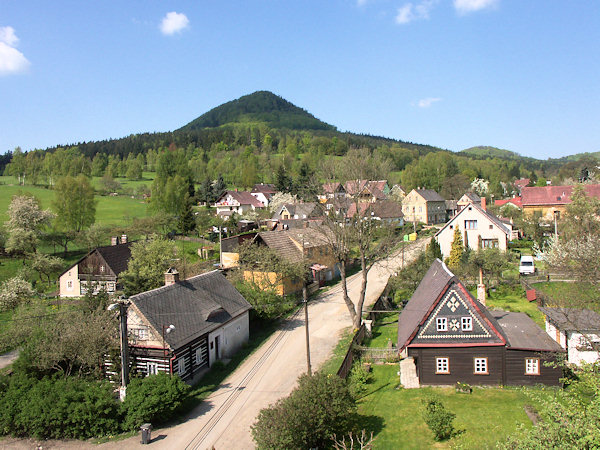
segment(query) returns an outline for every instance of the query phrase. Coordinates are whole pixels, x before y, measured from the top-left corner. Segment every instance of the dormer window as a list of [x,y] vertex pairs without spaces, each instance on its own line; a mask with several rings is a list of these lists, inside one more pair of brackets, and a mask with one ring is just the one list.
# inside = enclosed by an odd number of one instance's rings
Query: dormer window
[[446,332],[448,329],[448,323],[447,318],[437,318],[436,321],[436,328],[438,332]]

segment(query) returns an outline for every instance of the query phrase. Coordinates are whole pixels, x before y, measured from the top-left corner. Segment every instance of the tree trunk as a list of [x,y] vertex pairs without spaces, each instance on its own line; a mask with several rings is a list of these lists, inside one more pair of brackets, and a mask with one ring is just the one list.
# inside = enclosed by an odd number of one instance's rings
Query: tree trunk
[[366,295],[367,282],[368,268],[366,262],[366,257],[363,252],[361,255],[361,269],[362,277],[361,288],[358,302],[356,306],[356,315],[354,318],[354,327],[359,328],[362,323],[362,313]]
[[346,272],[346,260],[342,260],[340,263],[340,268],[341,284],[343,293],[343,297],[351,317],[353,324],[356,322],[356,311],[353,303],[348,295],[347,283]]

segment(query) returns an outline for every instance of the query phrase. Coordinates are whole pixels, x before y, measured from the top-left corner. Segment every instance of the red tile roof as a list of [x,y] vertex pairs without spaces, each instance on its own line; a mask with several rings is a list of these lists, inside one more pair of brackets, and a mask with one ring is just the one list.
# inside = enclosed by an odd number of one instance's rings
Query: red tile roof
[[508,199],[499,200],[495,200],[495,206],[502,206],[508,203],[511,203],[520,208],[522,208],[522,199],[519,195],[519,197],[515,197]]
[[[565,205],[572,203],[570,197],[574,186],[547,186],[543,187],[524,187],[522,190],[522,206]],[[584,185],[584,190],[588,196],[600,198],[600,184],[593,185]]]

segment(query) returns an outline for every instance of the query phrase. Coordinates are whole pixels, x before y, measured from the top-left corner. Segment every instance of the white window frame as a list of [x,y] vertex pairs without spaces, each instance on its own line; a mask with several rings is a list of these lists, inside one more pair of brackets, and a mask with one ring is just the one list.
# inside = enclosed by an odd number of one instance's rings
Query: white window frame
[[67,280],[67,290],[73,290],[73,281],[69,280],[68,282]]
[[178,374],[181,375],[185,374],[187,370],[187,366],[186,364],[185,357],[182,357],[178,359]]
[[472,220],[465,220],[464,222],[464,226],[465,230],[477,230],[478,228],[478,224],[476,219]]
[[473,324],[472,317],[468,316],[466,317],[461,317],[461,330],[464,331],[472,331],[473,329]]
[[147,376],[154,375],[158,374],[158,364],[154,362],[147,362],[146,365],[147,372]]
[[526,358],[525,361],[525,375],[540,375],[540,359],[538,358]]
[[435,360],[436,360],[435,371],[436,374],[448,374],[450,373],[449,364],[449,358],[447,357],[436,357]]
[[488,362],[488,357],[475,357],[473,358],[474,364],[473,368],[474,366],[474,372],[472,372],[476,375],[488,375],[489,373]]
[[195,351],[194,359],[195,365],[201,365],[205,362],[203,357],[202,352],[203,347],[201,346],[202,347],[198,347]]
[[444,332],[448,331],[448,319],[444,317],[440,317],[442,318],[436,318],[436,330],[439,332]]

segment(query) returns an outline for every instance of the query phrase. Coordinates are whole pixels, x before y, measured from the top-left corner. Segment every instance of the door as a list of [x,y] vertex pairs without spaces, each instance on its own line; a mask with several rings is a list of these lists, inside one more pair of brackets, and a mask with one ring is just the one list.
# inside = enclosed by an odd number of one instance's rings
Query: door
[[220,336],[216,336],[215,339],[215,358],[216,360],[220,359]]

